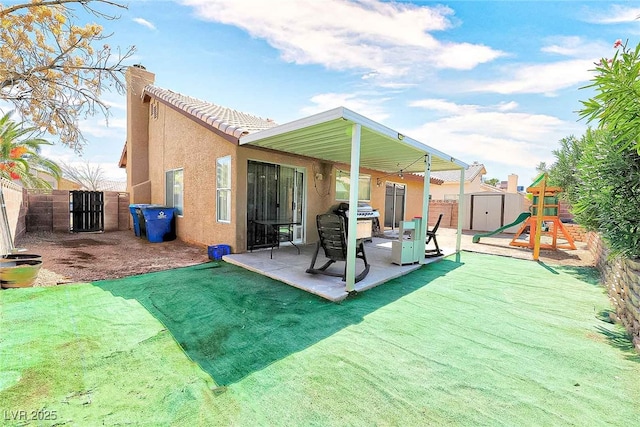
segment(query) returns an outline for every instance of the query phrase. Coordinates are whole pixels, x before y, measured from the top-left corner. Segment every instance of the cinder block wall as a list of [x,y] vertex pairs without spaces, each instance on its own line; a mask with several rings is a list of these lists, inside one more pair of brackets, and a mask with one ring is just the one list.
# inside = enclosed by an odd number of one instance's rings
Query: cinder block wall
[[36,194],[30,193],[28,196],[26,219],[26,232],[48,231],[52,231],[53,227],[53,196],[50,194]]
[[581,225],[575,224],[571,224],[563,223],[564,227],[574,240],[578,242],[587,242],[587,233]]
[[601,275],[601,282],[606,288],[614,310],[613,320],[621,323],[630,335],[637,350],[640,354],[640,259],[629,259],[620,257],[609,259],[609,251],[606,245],[597,233],[590,232],[586,235],[588,246],[594,257],[598,269]]
[[69,232],[70,228],[70,210],[69,191],[63,190],[52,190],[52,231],[57,232]]
[[428,223],[430,227],[434,226],[441,212],[444,214],[439,227],[450,228],[457,228],[458,214],[458,201],[449,201],[437,200],[435,201],[430,201],[429,206],[429,219]]
[[127,230],[132,229],[132,219],[129,208],[130,200],[129,193],[118,193],[118,230]]
[[[26,231],[30,232],[37,231],[70,232],[70,214],[69,191],[63,190],[52,190],[51,194],[28,194],[28,209],[26,213]],[[128,193],[110,192],[104,192],[104,232],[130,229],[129,197]]]

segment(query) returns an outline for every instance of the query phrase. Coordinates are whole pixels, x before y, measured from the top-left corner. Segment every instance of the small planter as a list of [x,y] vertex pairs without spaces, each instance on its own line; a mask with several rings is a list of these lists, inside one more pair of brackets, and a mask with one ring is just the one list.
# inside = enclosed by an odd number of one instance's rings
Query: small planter
[[0,258],[0,284],[2,288],[13,288],[28,287],[32,286],[42,265],[42,258],[40,255],[28,254],[9,254]]

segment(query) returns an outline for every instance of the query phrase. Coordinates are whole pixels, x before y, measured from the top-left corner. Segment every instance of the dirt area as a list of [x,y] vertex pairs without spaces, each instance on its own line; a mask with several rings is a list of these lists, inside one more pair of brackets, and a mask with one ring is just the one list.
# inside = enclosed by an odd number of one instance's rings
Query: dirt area
[[208,262],[206,247],[193,246],[177,240],[159,243],[150,243],[145,239],[136,238],[132,230],[102,233],[29,233],[18,241],[16,247],[28,249],[26,253],[42,255],[43,265],[34,286],[53,286],[57,284],[75,282],[83,282],[123,277]]
[[[29,233],[17,242],[17,248],[26,248],[28,253],[42,255],[43,265],[34,286],[53,286],[64,283],[83,282],[124,277],[202,263],[208,261],[206,248],[187,244],[179,240],[159,243],[150,243],[145,239],[136,238],[132,230],[102,233]],[[526,248],[519,248],[508,246],[512,236],[504,234],[481,239],[480,243],[472,243],[473,232],[463,232],[461,247],[465,250],[532,260],[532,251]],[[540,251],[540,262],[555,265],[584,266],[593,266],[593,259],[585,244],[577,242],[577,250]],[[440,246],[450,251],[455,248],[456,237],[455,230],[440,228],[437,238]]]
[[[505,256],[529,260],[533,260],[533,250],[525,247],[515,247],[509,245],[514,235],[512,234],[499,234],[494,236],[481,238],[478,243],[473,243],[472,239],[475,232],[465,231],[462,236],[461,247],[464,250],[475,252]],[[576,250],[568,250],[562,249],[554,250],[542,249],[540,252],[539,261],[546,264],[553,265],[576,266],[594,266],[594,259],[586,244],[582,242],[575,242]],[[440,229],[438,235],[438,241],[450,242],[451,247],[455,247],[455,241],[456,235],[454,229]],[[551,244],[551,240],[548,236],[541,239],[543,243]],[[520,240],[523,242],[528,241],[528,235],[525,235],[525,239]],[[559,239],[559,244],[566,244],[566,241]]]

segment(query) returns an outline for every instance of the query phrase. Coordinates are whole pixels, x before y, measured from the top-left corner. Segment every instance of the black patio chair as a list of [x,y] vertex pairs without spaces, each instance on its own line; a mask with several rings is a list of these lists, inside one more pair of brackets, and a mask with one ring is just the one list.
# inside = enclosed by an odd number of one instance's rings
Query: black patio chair
[[[323,274],[341,278],[345,281],[346,277],[347,239],[346,229],[343,216],[330,213],[326,214],[317,215],[316,219],[319,238],[316,249],[312,259],[310,267],[305,271],[310,274]],[[356,257],[362,259],[365,265],[364,270],[356,276],[355,281],[358,282],[366,277],[369,271],[370,266],[366,258],[363,239],[357,240]],[[336,273],[327,271],[328,267],[338,261],[344,261],[345,265],[343,273]],[[325,255],[329,260],[319,268],[315,268],[316,260],[321,247],[324,251]]]
[[431,231],[427,230],[427,236],[425,244],[425,248],[432,240],[435,246],[435,249],[425,249],[425,257],[435,257],[443,255],[439,247],[436,236],[436,233],[439,227],[441,221],[444,214],[441,213],[436,223]]

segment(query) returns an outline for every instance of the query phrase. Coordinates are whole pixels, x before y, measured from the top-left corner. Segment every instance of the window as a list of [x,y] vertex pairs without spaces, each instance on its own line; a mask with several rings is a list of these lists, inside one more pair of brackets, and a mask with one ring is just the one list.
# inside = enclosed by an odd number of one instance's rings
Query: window
[[222,222],[231,222],[231,157],[229,156],[216,159],[216,203],[217,221]]
[[165,203],[166,205],[175,209],[176,214],[181,215],[183,214],[183,169],[176,169],[174,170],[170,170],[166,172],[166,186]]
[[[336,200],[349,200],[350,184],[350,174],[342,171],[338,171],[336,177]],[[371,176],[361,174],[359,176],[359,180],[358,201],[371,201]]]

